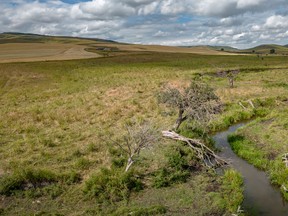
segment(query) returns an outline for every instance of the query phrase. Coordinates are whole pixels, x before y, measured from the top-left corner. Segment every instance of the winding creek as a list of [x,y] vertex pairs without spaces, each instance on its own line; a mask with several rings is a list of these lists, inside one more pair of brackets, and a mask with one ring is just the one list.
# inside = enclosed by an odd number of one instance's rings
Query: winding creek
[[220,132],[214,135],[213,138],[216,143],[216,146],[221,149],[221,153],[218,155],[229,160],[233,168],[240,172],[244,179],[244,201],[242,207],[247,215],[251,215],[283,216],[288,216],[288,207],[287,203],[283,199],[280,190],[272,186],[269,181],[268,177],[264,172],[259,170],[252,165],[237,156],[232,150],[228,142],[227,137],[230,134],[234,132],[239,128],[245,125],[245,123],[240,123],[230,127],[226,131]]

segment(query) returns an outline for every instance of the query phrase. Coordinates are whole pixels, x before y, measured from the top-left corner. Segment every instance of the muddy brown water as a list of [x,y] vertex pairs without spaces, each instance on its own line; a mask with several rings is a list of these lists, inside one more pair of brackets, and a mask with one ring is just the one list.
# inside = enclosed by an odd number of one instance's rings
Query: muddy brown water
[[288,216],[288,207],[287,202],[285,202],[280,192],[279,188],[274,187],[270,184],[269,179],[265,172],[261,171],[250,164],[244,160],[238,157],[232,150],[228,142],[227,137],[230,134],[234,132],[239,128],[245,125],[245,123],[240,123],[230,127],[225,131],[217,133],[213,137],[217,147],[221,149],[219,156],[231,161],[231,166],[241,173],[243,177],[244,181],[244,201],[242,207],[246,215],[281,216]]

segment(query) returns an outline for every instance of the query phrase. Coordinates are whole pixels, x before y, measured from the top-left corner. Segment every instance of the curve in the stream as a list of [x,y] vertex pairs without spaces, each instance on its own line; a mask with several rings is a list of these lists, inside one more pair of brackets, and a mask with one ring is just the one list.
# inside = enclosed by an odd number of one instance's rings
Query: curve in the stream
[[279,190],[271,185],[269,181],[268,176],[264,172],[259,170],[252,165],[237,156],[232,150],[228,142],[227,136],[235,131],[239,128],[245,125],[245,123],[240,123],[235,125],[228,128],[228,130],[218,133],[213,136],[213,140],[215,141],[217,147],[221,149],[221,153],[218,155],[231,161],[231,166],[241,173],[244,179],[244,199],[243,206],[245,213],[249,215],[278,216],[288,216],[288,205],[283,199]]

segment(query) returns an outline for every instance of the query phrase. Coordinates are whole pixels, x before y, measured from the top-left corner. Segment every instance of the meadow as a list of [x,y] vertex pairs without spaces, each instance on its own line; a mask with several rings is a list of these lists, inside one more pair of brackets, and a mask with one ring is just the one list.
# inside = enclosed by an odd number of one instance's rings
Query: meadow
[[[223,176],[200,166],[189,148],[173,141],[161,139],[150,148],[141,152],[140,159],[134,163],[131,172],[123,175],[123,165],[126,159],[124,153],[109,139],[118,140],[125,131],[124,125],[135,121],[139,122],[148,121],[160,130],[170,129],[177,115],[176,110],[172,110],[157,102],[157,95],[167,85],[181,88],[193,80],[204,82],[211,86],[224,104],[224,111],[209,126],[210,132],[227,128],[230,124],[249,119],[255,119],[242,130],[230,137],[233,148],[241,156],[270,174],[271,181],[279,186],[288,184],[287,178],[288,172],[281,160],[281,155],[287,151],[287,107],[288,96],[287,77],[288,65],[287,56],[266,56],[262,59],[254,55],[199,55],[186,53],[158,52],[145,51],[99,58],[63,61],[4,63],[0,64],[0,201],[0,214],[7,215],[196,215],[230,215],[236,212],[243,199],[241,175],[235,171],[228,169]],[[227,78],[219,77],[216,72],[226,69],[241,69],[235,80],[235,87],[230,89]],[[189,131],[189,124],[180,127],[180,133],[197,137],[197,133]],[[255,110],[249,106],[248,100],[254,101]],[[247,108],[241,108],[239,101]]]

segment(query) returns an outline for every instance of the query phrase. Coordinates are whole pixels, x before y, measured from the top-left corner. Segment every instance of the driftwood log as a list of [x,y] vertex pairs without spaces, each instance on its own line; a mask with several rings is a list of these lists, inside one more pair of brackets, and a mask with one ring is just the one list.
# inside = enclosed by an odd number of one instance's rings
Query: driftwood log
[[214,153],[214,151],[212,150],[200,141],[201,140],[195,139],[191,139],[180,135],[173,131],[162,131],[163,138],[164,137],[169,138],[175,140],[181,141],[189,145],[191,148],[195,153],[197,158],[201,160],[207,167],[217,167],[229,164],[223,159]]

